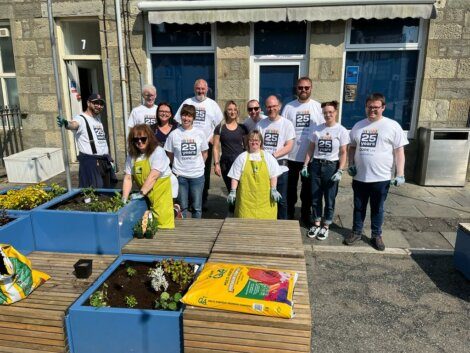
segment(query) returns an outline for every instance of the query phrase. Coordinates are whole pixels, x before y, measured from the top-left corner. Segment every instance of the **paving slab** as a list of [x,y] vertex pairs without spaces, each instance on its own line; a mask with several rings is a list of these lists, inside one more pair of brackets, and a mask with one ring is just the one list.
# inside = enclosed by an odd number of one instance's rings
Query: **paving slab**
[[453,210],[453,209],[447,207],[437,206],[430,204],[426,204],[422,205],[418,205],[416,206],[419,210],[425,217],[436,218],[457,218],[461,216],[458,212]]
[[451,244],[442,236],[440,232],[411,232],[409,233],[405,233],[405,237],[409,244],[410,244],[410,248],[427,249],[452,249]]
[[447,240],[452,247],[453,248],[455,248],[455,244],[457,235],[457,232],[440,232],[443,237]]
[[386,247],[386,248],[390,247],[391,248],[399,248],[406,249],[410,248],[410,245],[402,232],[398,230],[384,230],[383,233],[383,240]]

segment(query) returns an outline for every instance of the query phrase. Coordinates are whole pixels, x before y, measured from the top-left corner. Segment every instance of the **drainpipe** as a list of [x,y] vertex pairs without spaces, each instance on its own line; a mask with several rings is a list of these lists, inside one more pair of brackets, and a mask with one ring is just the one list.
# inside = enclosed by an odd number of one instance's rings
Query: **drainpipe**
[[[121,11],[120,4],[120,0],[115,0],[115,9],[116,19],[117,35],[119,56],[120,76],[121,83],[122,103],[123,118],[124,136],[127,137],[127,127],[128,107],[127,102],[126,83],[125,66],[123,50],[122,35]],[[126,138],[124,141],[125,152],[127,156],[127,151]]]
[[[47,3],[48,16],[50,37],[52,53],[52,59],[55,82],[56,94],[57,98],[58,110],[59,116],[63,117],[63,108],[61,92],[58,68],[55,30],[52,12],[52,0],[48,0]],[[67,141],[65,131],[65,127],[60,127],[63,151],[63,158],[66,176],[67,187],[68,191],[71,191],[72,187],[68,154],[67,147]]]

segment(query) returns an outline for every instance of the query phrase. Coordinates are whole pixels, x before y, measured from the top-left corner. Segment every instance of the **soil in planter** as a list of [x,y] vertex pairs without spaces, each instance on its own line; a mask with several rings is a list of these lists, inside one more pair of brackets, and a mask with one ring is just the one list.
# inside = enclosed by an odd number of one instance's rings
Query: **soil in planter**
[[10,218],[7,214],[5,210],[1,210],[0,213],[0,226],[3,226],[13,221],[14,219],[15,218]]
[[[116,269],[105,282],[108,286],[107,291],[107,306],[114,307],[127,308],[125,297],[133,295],[136,299],[138,304],[133,309],[155,309],[155,300],[160,298],[162,291],[157,292],[152,288],[150,279],[148,275],[149,270],[154,268],[160,263],[156,261],[152,262],[123,261]],[[166,291],[172,297],[178,292],[184,295],[192,282],[192,280],[181,289],[179,285],[172,280],[171,276],[166,276],[169,285]],[[137,271],[133,276],[129,276],[128,271],[129,266]],[[84,305],[90,305],[89,299]],[[177,305],[179,310],[181,304]],[[97,290],[102,290],[102,286]]]
[[[97,201],[90,203],[85,203],[83,194],[78,194],[51,207],[48,209],[62,210],[69,211],[106,212],[106,205],[112,206],[112,200],[115,195],[113,194],[108,194],[96,193]],[[103,205],[104,210],[99,210],[98,207]]]

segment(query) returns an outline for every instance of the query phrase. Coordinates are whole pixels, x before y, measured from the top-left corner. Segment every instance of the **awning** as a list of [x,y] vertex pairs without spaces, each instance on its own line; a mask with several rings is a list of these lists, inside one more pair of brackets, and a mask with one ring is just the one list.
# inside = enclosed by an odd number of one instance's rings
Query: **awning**
[[435,17],[434,0],[293,0],[289,1],[283,0],[227,0],[161,1],[156,0],[138,2],[138,7],[141,11],[148,12],[149,22],[154,24],[167,23],[189,24],[223,22],[263,22],[272,21],[276,22],[285,21],[329,21],[366,18],[364,19],[405,18],[409,17],[429,19]]

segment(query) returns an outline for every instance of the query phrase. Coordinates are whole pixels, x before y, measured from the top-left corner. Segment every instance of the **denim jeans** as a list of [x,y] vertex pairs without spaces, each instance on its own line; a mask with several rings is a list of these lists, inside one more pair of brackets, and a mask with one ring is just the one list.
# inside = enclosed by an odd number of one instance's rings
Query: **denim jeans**
[[196,178],[187,178],[182,176],[178,176],[179,191],[178,194],[178,201],[181,207],[182,211],[183,217],[186,218],[187,214],[189,195],[191,199],[192,213],[192,218],[201,218],[202,214],[202,199],[204,184],[204,175],[201,176]]
[[288,174],[288,170],[277,177],[277,191],[281,194],[282,198],[278,204],[277,219],[283,219],[283,220],[287,219],[287,206]]
[[[287,210],[289,219],[294,219],[295,209],[295,205],[297,202],[297,188],[299,176],[301,171],[303,167],[303,162],[291,161],[289,159],[288,164],[289,171],[288,172],[288,189]],[[300,175],[301,183],[301,189],[300,193],[301,205],[301,219],[310,222],[311,216],[311,181],[310,177],[306,178]]]
[[366,183],[354,180],[352,184],[354,195],[353,231],[357,233],[362,233],[364,221],[366,216],[367,206],[370,199],[371,221],[371,229],[372,237],[380,237],[382,233],[382,228],[384,217],[384,203],[388,194],[388,191],[390,187],[390,180],[385,181]]
[[318,160],[314,159],[309,166],[309,173],[311,178],[312,200],[313,218],[316,222],[321,221],[322,217],[323,199],[324,201],[324,207],[323,216],[325,224],[330,225],[333,221],[335,205],[335,201],[338,190],[338,182],[331,181],[331,177],[335,174],[338,168],[338,162],[328,163],[322,163]]

